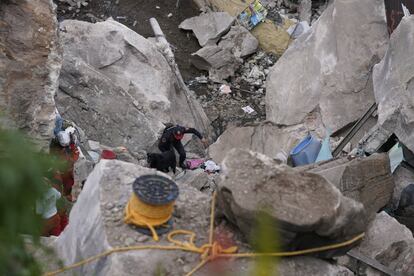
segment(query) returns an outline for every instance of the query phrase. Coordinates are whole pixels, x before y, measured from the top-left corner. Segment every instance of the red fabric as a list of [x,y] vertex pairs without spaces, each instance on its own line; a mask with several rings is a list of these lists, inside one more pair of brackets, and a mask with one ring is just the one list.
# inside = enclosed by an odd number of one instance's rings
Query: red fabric
[[48,219],[45,219],[43,223],[43,227],[42,236],[51,236],[49,235],[59,236],[62,231],[61,226],[61,222],[59,214],[55,214],[55,215]]
[[59,217],[60,215],[60,226],[62,233],[63,231],[67,225],[68,225],[69,221],[68,215],[64,214],[60,214]]
[[116,155],[113,151],[109,150],[103,150],[101,154],[101,158],[104,159],[116,159]]
[[72,142],[69,146],[70,151],[68,153],[68,148],[63,147],[59,153],[62,158],[66,161],[67,168],[65,172],[60,173],[60,174],[62,181],[63,187],[62,191],[64,196],[66,197],[70,197],[73,185],[74,185],[74,175],[73,173],[74,163],[78,160],[79,156],[79,152],[77,146],[73,143]]
[[182,133],[178,133],[174,134],[175,139],[180,140],[182,140],[184,136],[184,134]]

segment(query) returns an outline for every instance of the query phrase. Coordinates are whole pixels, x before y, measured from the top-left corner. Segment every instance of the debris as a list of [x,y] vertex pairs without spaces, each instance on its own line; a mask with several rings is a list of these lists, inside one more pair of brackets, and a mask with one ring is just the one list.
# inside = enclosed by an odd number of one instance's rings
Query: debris
[[321,148],[321,142],[316,138],[312,135],[309,134],[309,135],[302,140],[299,144],[294,147],[290,153],[290,157],[292,158],[293,164],[295,166],[302,166],[308,164],[314,163],[316,159]]
[[230,88],[230,86],[224,84],[222,85],[221,85],[219,89],[221,95],[222,94],[230,94],[232,92]]
[[156,6],[156,9],[160,9],[160,6]]
[[228,31],[235,20],[235,18],[230,16],[227,12],[210,12],[199,16],[190,18],[183,21],[179,26],[180,29],[188,30],[192,30],[197,38],[201,46],[205,46],[209,44],[215,44],[220,38],[224,33]]
[[205,84],[208,83],[208,77],[207,77],[203,75],[199,77],[196,77],[195,79],[196,81],[201,84]]
[[388,153],[390,161],[391,172],[392,174],[395,170],[404,159],[403,152],[403,150],[400,144],[398,143],[394,145]]
[[170,13],[166,16],[169,18],[170,18],[174,15],[171,13]]
[[367,218],[371,218],[380,210],[387,205],[392,197],[394,186],[393,176],[390,173],[390,167],[388,155],[384,153],[382,154],[374,154],[369,157],[350,159],[346,157],[304,167],[298,168],[300,170],[304,170],[321,175],[339,189],[343,195],[362,203],[365,208]]
[[333,158],[330,147],[330,135],[332,133],[328,130],[327,129],[326,134],[324,140],[323,139],[322,144],[320,150],[316,159],[315,162],[317,162],[329,160]]
[[[239,229],[247,240],[254,242],[253,236],[254,230],[253,226],[257,224],[257,214],[263,212],[267,213],[270,225],[284,225],[278,230],[274,228],[274,235],[279,237],[280,246],[286,250],[292,250],[310,248],[316,246],[315,240],[319,246],[330,244],[348,239],[365,231],[366,223],[363,205],[342,195],[339,190],[321,176],[316,174],[298,171],[285,165],[279,165],[269,157],[253,152],[240,149],[232,149],[222,163],[223,170],[218,187],[218,205],[227,219]],[[335,255],[335,252],[319,253],[326,257]]]
[[287,30],[288,34],[293,38],[295,39],[299,37],[301,35],[305,33],[310,30],[310,27],[307,21],[301,21],[294,25],[290,26]]
[[312,10],[312,0],[300,0],[299,3],[298,11],[299,15],[299,20],[303,22],[306,22],[308,27],[311,22]]
[[138,21],[136,19],[133,23],[133,27],[135,27]]
[[[399,223],[393,218],[389,216],[386,212],[383,211],[375,216],[375,220],[371,222],[363,240],[356,248],[352,249],[350,253],[355,251],[365,255],[381,263],[381,264],[398,273],[393,275],[414,275],[414,265],[413,261],[414,255],[414,241],[413,236],[409,229]],[[377,275],[378,273],[360,262],[353,262],[347,257],[339,257],[339,263],[346,266],[351,270],[356,273],[367,275]]]
[[198,168],[204,163],[204,159],[187,159],[186,162],[186,166],[188,169],[193,170]]
[[219,42],[218,46],[224,49],[231,49],[232,53],[237,57],[243,58],[256,52],[258,45],[258,41],[248,30],[241,26],[232,26],[230,30]]
[[[361,117],[374,101],[374,96],[371,84],[372,68],[385,53],[389,38],[382,8],[384,4],[382,0],[351,2],[344,0],[336,0],[331,3],[319,19],[306,34],[294,42],[271,70],[266,81],[266,118],[276,124],[293,125],[303,122],[306,116],[316,111],[321,114],[325,126],[330,128],[333,133]],[[371,26],[361,30],[359,26]],[[306,60],[306,71],[302,64]],[[340,30],[336,29],[337,24],[341,25]],[[346,44],[336,43],[347,40]],[[340,45],[340,51],[335,45]],[[325,35],[320,35],[322,31]]]
[[221,168],[213,161],[211,160],[207,160],[209,161],[204,162],[205,171],[211,173],[219,172]]
[[247,29],[250,30],[252,29],[260,23],[265,20],[265,19],[267,15],[267,11],[260,2],[259,0],[255,0],[250,4],[249,4],[247,8],[243,10],[237,18],[238,22]]
[[245,113],[250,114],[254,113],[255,111],[254,109],[249,106],[244,106],[246,107],[242,107],[242,109]]
[[125,16],[117,16],[116,18],[119,20],[126,20],[127,17]]
[[405,146],[412,151],[414,151],[414,129],[411,124],[414,119],[414,113],[412,107],[412,97],[414,88],[412,80],[414,76],[414,69],[410,66],[414,61],[414,41],[408,38],[407,34],[414,31],[414,17],[411,16],[403,18],[398,26],[394,31],[390,39],[389,48],[385,56],[380,63],[374,66],[373,75],[373,82],[376,102],[378,103],[378,123],[386,130],[394,133]]

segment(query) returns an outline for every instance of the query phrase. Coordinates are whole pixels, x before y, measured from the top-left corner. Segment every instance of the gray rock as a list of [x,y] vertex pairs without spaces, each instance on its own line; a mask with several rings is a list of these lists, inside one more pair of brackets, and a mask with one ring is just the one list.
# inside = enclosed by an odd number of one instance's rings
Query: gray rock
[[94,166],[94,162],[84,157],[83,157],[81,158],[80,158],[75,162],[73,170],[74,170],[74,177],[75,185],[81,185],[87,178],[92,171]]
[[[305,256],[300,257],[282,258],[274,262],[273,266],[269,267],[266,275],[273,276],[281,275],[286,276],[310,275],[315,276],[331,276],[335,275],[348,276],[352,276],[355,274],[345,267],[326,261],[316,258]],[[253,261],[249,259],[237,259],[230,265],[224,265],[227,270],[225,270],[228,274],[233,275],[247,276],[252,275],[252,271],[257,272],[259,271],[258,266],[261,264],[256,261]],[[260,269],[261,273],[266,270]],[[210,275],[206,273],[201,275]]]
[[162,124],[154,118],[144,115],[133,103],[134,99],[124,91],[121,87],[114,85],[112,81],[104,75],[78,58],[67,57],[65,59],[60,78],[59,91],[56,97],[56,102],[62,116],[73,120],[87,132],[89,137],[108,145],[123,145],[132,151],[144,150],[156,141],[158,132],[162,130]]
[[48,151],[50,141],[53,135],[55,115],[55,105],[54,98],[58,85],[58,78],[62,62],[60,45],[58,39],[55,6],[52,0],[34,0],[32,1],[2,1],[0,6],[0,109],[2,114],[1,125],[8,127],[17,128],[26,132],[40,148]]
[[392,134],[392,132],[387,130],[380,126],[380,125],[377,124],[369,130],[362,138],[358,143],[357,147],[354,149],[353,154],[355,155],[357,152],[359,150],[370,155],[378,151],[381,146],[387,141]]
[[202,70],[209,71],[209,77],[214,81],[220,82],[225,79],[233,75],[242,63],[242,58],[255,52],[258,46],[258,41],[248,30],[240,26],[231,27],[231,29],[228,34],[224,36],[218,45],[209,45],[204,47],[195,53],[192,54],[191,61],[193,65]]
[[[414,275],[414,241],[412,233],[404,226],[400,224],[393,218],[383,211],[377,215],[374,221],[369,226],[365,236],[360,245],[352,250],[357,251],[379,262],[383,265],[393,270],[401,275]],[[360,267],[356,266],[345,257],[340,259],[340,262],[343,263],[355,272],[366,275],[383,275],[369,267],[364,266]]]
[[[56,240],[53,245],[59,258],[67,265],[114,248],[124,246],[128,244],[134,244],[138,239],[139,245],[154,244],[153,240],[144,239],[134,228],[122,222],[125,206],[132,193],[132,183],[136,177],[146,174],[159,174],[169,177],[164,174],[159,173],[154,170],[116,160],[103,160],[98,163],[86,182],[85,187],[74,206],[70,215],[70,223],[65,230]],[[172,275],[183,275],[183,266],[177,266],[175,259],[179,258],[186,260],[186,264],[194,268],[199,262],[199,255],[180,251],[142,250],[134,250],[128,252],[114,254],[70,271],[71,275],[152,275],[160,267]],[[209,211],[210,201],[208,196],[189,186],[183,186],[178,182],[180,193],[176,203],[176,210],[182,214],[180,218],[174,217],[174,229],[184,229],[194,231],[200,244],[207,242],[208,238],[207,233],[209,225]],[[108,202],[115,202],[120,206],[114,215],[114,208],[108,213],[107,208]],[[169,245],[164,234],[156,245]],[[112,218],[121,218],[121,221],[113,222]]]
[[215,81],[219,82],[233,75],[237,68],[242,64],[242,59],[235,57],[231,50],[232,49],[224,49],[219,46],[214,45],[210,45],[202,48],[196,52],[191,55],[191,63],[196,67],[200,69],[209,71],[209,78]]
[[188,96],[180,89],[175,75],[163,55],[159,52],[154,44],[118,22],[110,20],[93,24],[86,22],[71,20],[67,20],[61,23],[61,41],[64,46],[64,56],[65,64],[72,64],[61,73],[60,88],[57,99],[58,108],[63,117],[72,119],[85,130],[90,138],[112,147],[124,145],[133,153],[146,148],[154,143],[159,133],[164,127],[162,123],[171,122],[197,128],[202,132],[208,131],[202,128],[210,124],[203,121],[203,125],[195,125],[199,118],[206,118],[203,110],[199,108],[193,97]]
[[216,142],[209,147],[209,155],[215,162],[220,163],[224,158],[228,152],[234,148],[238,148],[247,149],[264,154],[272,158],[276,156],[280,152],[289,153],[292,148],[304,137],[305,137],[310,129],[304,125],[300,125],[286,128],[277,126],[270,123],[264,123],[254,126],[239,127],[229,128],[218,138]]
[[[298,171],[285,165],[279,165],[271,159],[261,154],[239,149],[231,150],[222,163],[222,173],[219,183],[218,204],[228,220],[238,227],[245,237],[251,241],[257,221],[258,214],[264,212],[269,215],[270,221],[276,225],[275,234],[279,236],[280,244],[287,250],[293,250],[306,247],[310,249],[316,240],[326,244],[338,241],[343,241],[363,232],[366,227],[363,205],[342,195],[340,191],[324,178],[316,174]],[[319,253],[327,257],[331,254],[342,254],[339,252]]]
[[201,46],[204,46],[208,44],[215,44],[220,38],[224,33],[228,31],[235,20],[235,18],[231,16],[226,12],[209,12],[195,17],[189,18],[183,21],[179,26],[180,29],[188,30],[192,30],[197,38]]
[[322,176],[337,187],[342,193],[342,194],[363,204],[368,218],[374,218],[376,213],[388,204],[392,196],[394,188],[394,183],[393,178],[390,172],[390,166],[389,159],[387,154],[375,154],[365,158],[356,158],[351,160],[347,157],[317,164],[306,168],[298,168],[298,169],[318,174]]
[[414,183],[414,173],[410,170],[400,165],[396,169],[393,174],[393,178],[395,185],[392,198],[391,206],[394,210],[398,207],[400,198],[402,193],[403,189],[409,185]]
[[388,41],[387,27],[384,15],[384,4],[382,0],[374,0],[362,1],[334,0],[310,30],[295,40],[289,48],[271,69],[266,82],[266,118],[278,124],[289,125],[301,123],[307,114],[317,111],[321,113],[323,123],[334,132],[361,117],[374,101],[371,72],[373,65],[380,61],[385,52]]
[[237,57],[241,57],[242,58],[251,54],[255,53],[258,47],[258,40],[245,28],[241,26],[232,26],[230,30],[220,41],[218,45],[224,49],[232,49],[233,54]]
[[414,42],[408,34],[414,32],[414,18],[405,16],[399,25],[392,35],[390,41],[389,48],[384,58],[379,64],[375,66],[373,75],[375,96],[378,106],[379,124],[388,131],[394,132],[401,142],[412,151],[414,150],[414,119],[413,98],[414,84],[413,80],[414,74],[414,69],[413,65],[414,59],[413,55],[414,51]]

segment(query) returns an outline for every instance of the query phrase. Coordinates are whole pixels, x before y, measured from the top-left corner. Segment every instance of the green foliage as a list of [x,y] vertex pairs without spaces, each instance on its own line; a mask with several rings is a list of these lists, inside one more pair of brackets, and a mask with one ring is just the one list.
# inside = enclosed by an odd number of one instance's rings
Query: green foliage
[[36,152],[33,148],[30,141],[18,133],[0,129],[0,243],[0,275],[40,275],[40,268],[31,255],[26,252],[22,234],[33,235],[35,243],[38,240],[41,230],[40,223],[40,219],[35,212],[35,202],[47,188],[43,179],[49,169],[49,176],[54,163],[47,155]]
[[[259,213],[256,226],[253,232],[253,236],[250,243],[254,245],[254,252],[280,252],[279,244],[279,240],[276,229],[277,229],[277,226],[268,214],[264,211]],[[277,261],[277,257],[268,257],[264,256],[256,259],[255,265],[251,275],[258,276],[262,276],[277,275],[276,271]]]

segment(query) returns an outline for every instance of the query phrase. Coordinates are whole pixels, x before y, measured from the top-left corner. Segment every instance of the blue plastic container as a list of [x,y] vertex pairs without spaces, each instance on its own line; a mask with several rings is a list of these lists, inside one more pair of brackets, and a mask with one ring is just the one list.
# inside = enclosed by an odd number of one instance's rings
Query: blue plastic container
[[307,137],[302,140],[299,144],[294,147],[290,153],[291,159],[292,157],[293,164],[295,167],[309,164],[314,163],[317,157],[321,147],[321,142],[313,136],[312,135],[308,135]]

